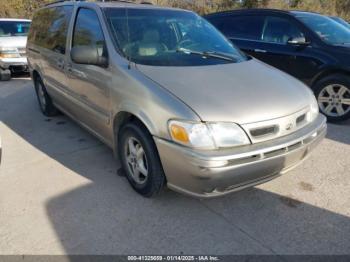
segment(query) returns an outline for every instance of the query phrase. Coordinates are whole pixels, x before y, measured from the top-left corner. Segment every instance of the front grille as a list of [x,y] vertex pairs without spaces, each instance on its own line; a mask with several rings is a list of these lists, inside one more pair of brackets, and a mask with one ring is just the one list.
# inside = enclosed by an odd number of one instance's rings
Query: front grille
[[278,127],[275,125],[266,127],[259,128],[255,128],[257,129],[250,130],[250,134],[254,137],[260,137],[274,134],[278,131]]
[[258,143],[284,136],[286,136],[306,126],[309,122],[309,108],[305,108],[300,111],[290,115],[284,117],[253,123],[243,124],[242,126],[249,136],[253,144],[254,143]]
[[286,147],[284,148],[282,148],[268,152],[264,153],[264,158],[268,158],[284,154],[284,153],[288,152],[288,148]]
[[10,66],[9,68],[11,72],[11,73],[15,73],[28,72],[28,67],[23,65],[19,65],[21,66]]
[[296,119],[297,126],[298,125],[302,123],[306,120],[306,114],[304,114],[300,116]]
[[248,156],[243,157],[231,160],[229,162],[230,165],[242,165],[247,164],[258,161],[275,157],[282,156],[291,152],[299,149],[306,145],[310,144],[310,143],[316,139],[316,137],[322,133],[324,129],[319,129],[319,130],[307,137],[293,144],[281,146],[271,150],[267,150],[264,152],[255,152]]

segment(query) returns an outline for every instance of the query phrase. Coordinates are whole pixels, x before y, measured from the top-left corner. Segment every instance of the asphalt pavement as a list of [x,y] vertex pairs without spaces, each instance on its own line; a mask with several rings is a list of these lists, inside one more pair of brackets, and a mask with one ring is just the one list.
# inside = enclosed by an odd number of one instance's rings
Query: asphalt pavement
[[114,159],[111,150],[64,115],[52,118],[45,117],[40,113],[31,80],[18,78],[7,82],[0,82],[0,135],[3,147],[3,155],[0,170],[0,254],[196,254],[350,254],[350,121],[336,125],[330,125],[327,137],[306,161],[293,171],[268,183],[220,198],[209,200],[198,200],[167,190],[154,199],[143,198],[133,191],[124,177],[118,176],[118,161]]

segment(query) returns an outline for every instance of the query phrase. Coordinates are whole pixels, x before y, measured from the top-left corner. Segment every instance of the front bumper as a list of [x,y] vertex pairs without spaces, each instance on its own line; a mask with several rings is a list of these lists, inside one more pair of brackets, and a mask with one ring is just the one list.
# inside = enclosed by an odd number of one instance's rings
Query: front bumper
[[187,148],[159,138],[155,138],[156,143],[167,180],[168,187],[176,191],[190,195],[195,197],[206,198],[214,197],[226,194],[263,183],[285,173],[300,164],[319,143],[325,137],[327,129],[326,118],[320,114],[314,122],[292,134],[269,141],[264,142],[232,149],[211,151],[200,151]]
[[22,57],[18,58],[0,58],[0,68],[3,69],[9,69],[13,72],[25,71],[26,73],[28,70],[28,65],[27,58],[25,57]]

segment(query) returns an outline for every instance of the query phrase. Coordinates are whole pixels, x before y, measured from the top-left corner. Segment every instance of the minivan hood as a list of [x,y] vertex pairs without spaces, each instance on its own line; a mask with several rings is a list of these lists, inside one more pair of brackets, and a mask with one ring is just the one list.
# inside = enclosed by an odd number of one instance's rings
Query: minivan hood
[[240,124],[254,123],[286,116],[301,110],[310,105],[312,92],[304,84],[292,77],[282,72],[255,59],[252,59],[245,62],[210,66],[184,67],[162,67],[139,65],[136,66],[141,72],[168,90],[184,102],[196,112],[203,121],[221,121],[234,122]]
[[25,36],[16,36],[14,37],[0,37],[0,47],[10,47],[21,48],[25,48],[27,43],[27,37]]

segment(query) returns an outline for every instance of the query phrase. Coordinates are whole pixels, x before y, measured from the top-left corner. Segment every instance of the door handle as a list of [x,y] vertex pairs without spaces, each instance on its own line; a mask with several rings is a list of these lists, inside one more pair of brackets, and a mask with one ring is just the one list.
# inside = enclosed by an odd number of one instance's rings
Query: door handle
[[72,65],[70,62],[67,66],[67,71],[70,73],[74,72],[73,71]]
[[32,48],[28,48],[28,50],[38,54],[40,54],[40,51],[37,50]]
[[71,77],[78,78],[87,79],[86,74],[79,70],[75,69],[71,63],[68,63],[66,68],[68,73]]
[[258,49],[254,49],[255,52],[262,53],[266,53],[267,51],[266,50]]
[[65,63],[63,60],[58,60],[57,63],[58,68],[60,69],[64,69]]

